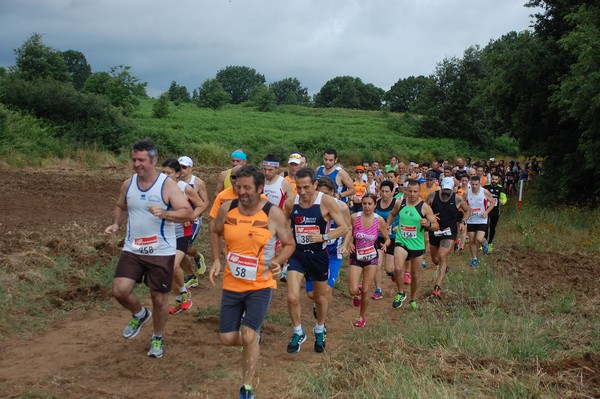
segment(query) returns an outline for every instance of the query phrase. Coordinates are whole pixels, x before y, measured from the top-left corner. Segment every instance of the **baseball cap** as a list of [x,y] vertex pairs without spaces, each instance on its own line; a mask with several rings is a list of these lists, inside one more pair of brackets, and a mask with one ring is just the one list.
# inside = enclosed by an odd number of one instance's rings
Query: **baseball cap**
[[453,190],[454,188],[454,178],[452,177],[446,177],[442,179],[441,188],[444,189],[448,189]]
[[434,180],[436,179],[436,175],[435,172],[430,170],[431,171],[427,171],[426,176],[426,180]]
[[301,163],[301,158],[303,157],[301,155],[297,153],[292,153],[289,158],[288,163],[292,163],[299,164]]
[[193,167],[193,162],[191,158],[187,156],[183,156],[179,158],[178,161],[182,166]]

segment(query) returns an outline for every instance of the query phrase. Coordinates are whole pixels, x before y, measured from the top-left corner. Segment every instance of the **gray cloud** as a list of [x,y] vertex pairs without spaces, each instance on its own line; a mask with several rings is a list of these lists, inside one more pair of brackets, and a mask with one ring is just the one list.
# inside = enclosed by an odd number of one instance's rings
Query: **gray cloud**
[[94,71],[106,71],[111,66],[121,64],[132,66],[134,74],[149,83],[149,94],[155,96],[166,90],[173,79],[191,90],[227,65],[242,65],[254,68],[270,82],[289,77],[296,77],[314,94],[330,78],[345,75],[355,76],[386,90],[400,78],[420,74],[429,75],[444,57],[461,56],[463,51],[472,44],[486,45],[489,41],[513,30],[519,31],[529,28],[532,10],[524,7],[525,0],[297,0],[174,0],[94,0],[3,0],[0,4],[0,66],[14,65],[13,49],[19,47],[28,36],[35,32],[43,33],[46,44],[60,50],[74,49],[85,54]]

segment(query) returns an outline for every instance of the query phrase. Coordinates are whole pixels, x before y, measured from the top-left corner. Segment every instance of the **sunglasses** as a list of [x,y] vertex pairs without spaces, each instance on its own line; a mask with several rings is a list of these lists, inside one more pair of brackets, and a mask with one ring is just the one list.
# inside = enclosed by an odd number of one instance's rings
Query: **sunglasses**
[[356,173],[364,173],[364,171],[358,170],[357,169]]
[[237,176],[235,175],[230,175],[230,180],[234,181],[235,180],[237,179]]
[[183,165],[181,165],[182,170],[183,169],[186,169],[191,168],[191,167]]

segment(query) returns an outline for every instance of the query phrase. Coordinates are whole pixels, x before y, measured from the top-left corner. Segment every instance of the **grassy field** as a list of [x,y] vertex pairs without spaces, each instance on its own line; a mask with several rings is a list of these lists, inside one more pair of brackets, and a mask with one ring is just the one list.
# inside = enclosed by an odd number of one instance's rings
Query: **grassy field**
[[[273,153],[283,159],[293,152],[305,153],[313,165],[319,163],[323,152],[326,148],[338,149],[339,159],[346,164],[357,164],[365,160],[377,160],[385,165],[394,154],[404,161],[412,160],[455,159],[459,156],[483,157],[500,156],[494,148],[490,148],[490,153],[484,153],[473,148],[466,142],[456,140],[419,138],[415,136],[417,119],[413,116],[382,111],[366,111],[343,109],[328,109],[297,106],[278,106],[274,112],[258,112],[255,107],[247,105],[229,105],[218,111],[198,107],[192,103],[170,104],[170,115],[162,120],[152,117],[152,107],[156,99],[142,99],[139,107],[132,117],[136,129],[126,141],[132,142],[147,136],[153,138],[157,144],[162,157],[179,155],[185,153],[207,166],[227,165],[230,152],[237,148],[245,149],[251,162],[258,162],[268,153]],[[128,156],[128,148],[124,148],[121,155],[103,153],[94,145],[67,142],[53,136],[51,127],[32,117],[0,107],[0,156],[10,165],[44,165],[56,158],[81,160],[93,168],[111,157],[117,161],[124,161]],[[516,150],[516,142],[512,139],[500,138],[498,148],[506,148],[507,139]]]

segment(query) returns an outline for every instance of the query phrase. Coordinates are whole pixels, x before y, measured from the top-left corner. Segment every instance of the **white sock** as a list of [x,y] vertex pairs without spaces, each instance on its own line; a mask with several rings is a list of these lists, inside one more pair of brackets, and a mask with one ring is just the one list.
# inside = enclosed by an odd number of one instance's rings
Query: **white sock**
[[320,325],[316,324],[314,330],[315,333],[323,333],[324,331],[324,325]]
[[300,325],[294,327],[294,333],[298,335],[302,335],[303,334],[303,330],[301,324],[298,324]]
[[147,313],[145,307],[142,307],[142,310],[134,315],[137,319],[141,319],[145,317]]

